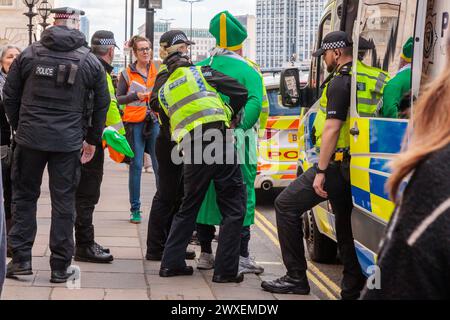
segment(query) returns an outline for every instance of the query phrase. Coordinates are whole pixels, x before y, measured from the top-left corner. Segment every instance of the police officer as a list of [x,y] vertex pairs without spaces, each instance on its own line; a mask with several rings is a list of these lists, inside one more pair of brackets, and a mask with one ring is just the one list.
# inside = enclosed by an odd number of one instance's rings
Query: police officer
[[[186,266],[185,259],[186,249],[195,227],[196,218],[211,181],[215,182],[219,206],[223,217],[223,222],[219,239],[215,272],[212,281],[222,283],[243,281],[243,275],[238,275],[240,235],[245,212],[245,189],[241,172],[239,167],[231,133],[226,138],[225,131],[230,125],[232,116],[237,114],[247,102],[247,90],[235,80],[209,67],[196,67],[192,65],[187,55],[177,52],[168,57],[164,62],[167,66],[169,73],[169,78],[159,92],[159,100],[165,114],[169,115],[172,139],[181,145],[184,155],[184,198],[179,212],[175,215],[163,255],[160,272],[160,277],[168,277],[193,274],[193,268]],[[230,97],[229,104],[232,109],[224,104],[218,92]]]
[[307,265],[305,257],[301,215],[322,202],[329,200],[335,215],[336,228],[338,247],[344,267],[341,295],[343,299],[357,299],[364,285],[365,280],[358,262],[354,245],[351,224],[352,203],[349,167],[350,162],[349,149],[349,112],[351,93],[352,41],[346,33],[338,31],[330,33],[324,39],[321,48],[312,55],[316,57],[322,56],[327,66],[328,72],[333,74],[330,81],[323,84],[323,92],[320,102],[320,107],[314,125],[316,141],[315,145],[320,155],[319,163],[302,175],[280,194],[275,203],[277,225],[283,260],[287,270],[287,275],[272,281],[264,281],[261,286],[268,292],[279,293],[309,294],[310,289],[306,273]]
[[[174,163],[171,158],[172,150],[176,147],[176,143],[171,138],[169,117],[165,114],[158,101],[158,93],[161,87],[165,84],[169,77],[167,66],[163,64],[160,68],[150,100],[150,105],[153,111],[159,114],[161,129],[157,139],[155,148],[160,179],[157,187],[157,191],[153,199],[148,225],[147,246],[146,259],[152,261],[159,261],[161,260],[174,215],[178,212],[183,196],[183,165]],[[188,53],[189,46],[195,44],[189,40],[184,32],[179,30],[170,30],[162,35],[160,39],[160,55],[163,60],[170,54],[177,52]],[[196,259],[195,251],[191,250],[186,250],[186,259],[191,260]]]
[[[67,7],[52,10],[55,15],[55,25],[43,32],[41,40],[28,47],[13,64],[4,89],[4,105],[13,129],[17,131],[16,138],[17,147],[14,156],[14,166],[12,171],[13,189],[13,212],[15,223],[9,235],[9,241],[13,254],[13,260],[8,264],[7,277],[13,277],[32,274],[32,249],[37,230],[36,221],[36,210],[44,169],[48,166],[50,191],[52,203],[52,218],[50,234],[50,249],[51,283],[65,283],[70,276],[67,270],[71,263],[74,250],[73,232],[75,216],[75,196],[80,174],[80,161],[84,164],[92,160],[96,149],[100,142],[110,98],[102,65],[86,46],[86,40],[83,34],[79,31],[80,17],[85,12]],[[87,112],[86,106],[92,104],[87,101],[88,92],[93,92],[93,103],[92,112]],[[91,122],[83,143],[84,125]],[[90,114],[90,121],[85,117]]]
[[[81,176],[76,195],[76,211],[77,213],[75,225],[76,250],[74,260],[79,261],[97,263],[107,263],[113,261],[113,256],[110,254],[109,249],[104,248],[94,241],[94,235],[93,214],[95,207],[99,200],[100,196],[100,189],[103,177],[104,155],[104,151],[101,141],[98,142],[93,160],[83,165],[81,169]],[[111,75],[113,68],[111,64],[114,58],[116,43],[112,32],[104,30],[100,30],[95,33],[91,40],[91,49],[103,66],[106,72],[106,77],[108,85],[108,89],[111,100],[108,111],[106,121],[106,127],[111,126],[124,136],[125,132],[124,125],[122,123]]]

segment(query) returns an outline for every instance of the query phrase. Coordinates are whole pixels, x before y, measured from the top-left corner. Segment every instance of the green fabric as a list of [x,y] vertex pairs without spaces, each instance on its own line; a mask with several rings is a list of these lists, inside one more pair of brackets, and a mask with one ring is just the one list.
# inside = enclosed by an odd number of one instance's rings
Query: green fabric
[[[208,123],[222,121],[229,127],[231,116],[231,111],[224,103],[216,91],[204,78],[200,67],[186,68],[188,67],[180,67],[171,74],[169,78],[159,92],[159,101],[165,113],[169,116],[172,138],[179,144],[184,136],[193,130],[197,127]],[[190,98],[188,103],[182,102]],[[186,119],[191,119],[187,123]]]
[[403,52],[403,56],[409,59],[412,59],[414,46],[414,41],[413,37],[410,37],[407,41],[403,47],[402,54]]
[[[211,20],[210,25],[209,32],[213,35],[216,40],[218,47],[225,48],[235,47],[241,45],[247,38],[247,30],[232,14],[227,11],[224,11],[219,13]],[[221,29],[221,22],[222,16],[226,21],[226,25],[225,30]],[[223,38],[221,37],[221,33],[226,36]]]
[[106,75],[108,87],[108,89],[111,99],[110,105],[107,113],[106,122],[106,126],[108,127],[109,126],[120,127],[122,128],[118,129],[119,133],[123,135],[125,135],[125,128],[124,128],[119,110],[119,106],[116,98],[115,91],[111,76],[107,73]]
[[[260,74],[251,67],[246,61],[235,54],[231,54],[227,51],[224,55],[214,56],[212,67],[216,70],[238,80],[248,91],[248,100],[244,110],[242,121],[234,131],[236,137],[238,154],[242,162],[241,168],[247,191],[247,210],[244,222],[244,226],[249,226],[254,224],[254,219],[256,202],[256,198],[254,186],[257,170],[257,130],[255,130],[261,113],[263,101],[263,85]],[[197,222],[202,224],[217,225],[221,224],[221,218],[220,211],[217,204],[215,190],[212,184],[204,201],[198,215]],[[211,57],[199,63],[199,65],[210,65]],[[249,137],[246,148],[240,148],[244,142],[245,136]],[[229,101],[229,97],[223,96],[224,101]]]
[[386,118],[398,118],[398,115],[400,104],[405,95],[411,90],[411,84],[412,74],[411,67],[410,65],[400,71],[396,76],[389,81],[384,90],[383,101],[383,105],[380,111],[380,116]]
[[134,153],[131,148],[125,136],[121,134],[115,129],[111,127],[106,127],[103,133],[102,139],[105,140],[107,145],[116,151],[130,158],[134,158]]

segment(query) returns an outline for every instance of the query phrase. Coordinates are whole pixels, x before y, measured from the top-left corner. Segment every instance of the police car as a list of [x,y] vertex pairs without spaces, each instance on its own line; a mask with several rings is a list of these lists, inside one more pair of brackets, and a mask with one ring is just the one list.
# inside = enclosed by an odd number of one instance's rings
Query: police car
[[[298,115],[300,111],[300,107],[296,108],[286,108],[281,103],[279,92],[280,78],[279,74],[282,69],[263,70],[265,87],[266,86],[269,103],[269,116],[266,128],[259,136],[258,143],[258,159],[257,176],[255,182],[255,188],[268,191],[274,188],[282,188],[287,186],[296,178],[296,174],[298,155],[298,129],[300,121]],[[305,84],[307,79],[303,78]],[[307,73],[301,73],[307,76]]]

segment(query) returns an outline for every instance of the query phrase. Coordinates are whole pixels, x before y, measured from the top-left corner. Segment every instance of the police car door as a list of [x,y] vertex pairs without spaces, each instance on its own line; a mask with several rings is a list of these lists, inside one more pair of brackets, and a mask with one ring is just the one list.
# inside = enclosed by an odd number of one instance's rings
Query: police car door
[[[353,230],[357,245],[361,244],[372,252],[377,252],[380,239],[384,233],[385,226],[389,220],[394,208],[385,189],[385,185],[390,174],[388,165],[393,156],[400,152],[405,133],[408,125],[408,119],[383,119],[375,115],[362,115],[361,109],[367,111],[367,107],[363,108],[362,103],[369,104],[381,105],[382,101],[374,101],[377,97],[372,94],[363,99],[357,94],[357,90],[367,90],[368,83],[358,83],[357,72],[369,74],[373,77],[371,70],[382,70],[387,71],[392,79],[399,70],[401,53],[403,46],[408,39],[414,35],[414,28],[418,0],[362,0],[360,3],[358,17],[359,24],[355,24],[354,33],[354,61],[352,81],[351,127],[350,144],[352,158],[351,167],[351,174],[352,192],[355,209],[353,216]],[[359,36],[373,43],[373,49],[366,52],[358,52]],[[364,69],[357,62],[357,56],[363,62],[370,70]],[[364,260],[359,257],[364,268]],[[378,100],[381,100],[382,95],[378,95]]]

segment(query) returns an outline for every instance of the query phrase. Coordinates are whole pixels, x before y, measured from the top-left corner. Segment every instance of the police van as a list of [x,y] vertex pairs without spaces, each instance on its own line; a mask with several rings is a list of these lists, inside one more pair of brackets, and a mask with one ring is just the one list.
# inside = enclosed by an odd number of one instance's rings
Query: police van
[[[269,191],[273,188],[282,188],[287,186],[296,178],[296,174],[298,155],[298,129],[300,121],[298,115],[300,111],[300,107],[294,108],[287,108],[282,105],[279,92],[280,80],[280,70],[274,70],[263,70],[264,82],[267,92],[269,103],[269,116],[265,130],[261,131],[258,140],[258,159],[257,174],[255,182],[255,189],[261,189],[265,191]],[[306,84],[305,73],[305,69],[300,73],[303,75],[300,80]]]
[[[421,88],[435,78],[446,64],[447,33],[449,25],[450,0],[331,0],[326,4],[317,34],[315,47],[319,47],[324,36],[330,32],[340,30],[352,34],[354,45],[354,62],[352,74],[351,120],[350,125],[351,181],[354,210],[352,216],[352,224],[358,258],[365,274],[370,274],[370,267],[376,264],[379,245],[394,209],[394,205],[390,200],[385,188],[386,182],[390,175],[389,161],[407,144],[408,128],[413,128],[409,119],[386,119],[373,115],[362,114],[358,98],[359,85],[357,76],[362,62],[366,66],[378,68],[387,72],[392,79],[399,70],[403,45],[413,36],[414,42],[414,50],[412,66],[411,94],[407,98],[407,109],[414,108],[414,102],[420,94]],[[305,171],[319,160],[311,139],[311,133],[321,94],[320,86],[327,77],[326,67],[320,57],[312,60],[310,77],[306,88],[300,85],[298,71],[294,69],[284,70],[281,77],[281,93],[284,106],[301,106],[301,121],[299,127],[299,144],[300,148],[298,168],[298,175]],[[335,220],[329,202],[324,202],[303,216],[306,243],[312,261],[325,263],[335,261],[337,252],[336,243]],[[372,49],[361,55],[358,44],[362,38],[373,44]],[[406,114],[412,114],[412,110],[407,110]]]

